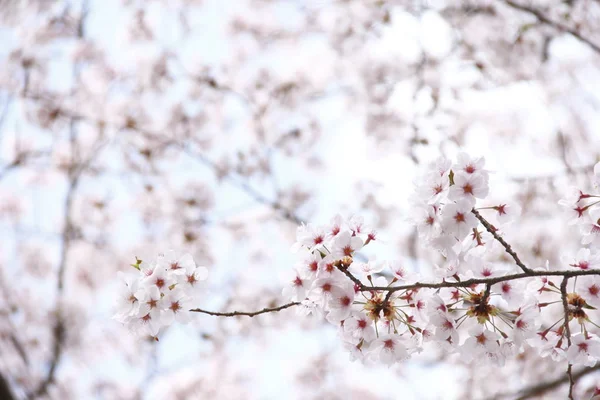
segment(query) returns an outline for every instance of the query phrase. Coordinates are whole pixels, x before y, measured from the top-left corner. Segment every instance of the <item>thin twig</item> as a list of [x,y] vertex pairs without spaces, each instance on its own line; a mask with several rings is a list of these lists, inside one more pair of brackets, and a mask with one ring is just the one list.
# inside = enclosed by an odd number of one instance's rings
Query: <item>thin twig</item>
[[277,312],[300,304],[300,302],[292,302],[280,306],[267,308],[263,308],[262,310],[256,311],[247,312],[243,311],[221,312],[216,312],[205,310],[199,308],[191,309],[190,312],[197,312],[206,314],[214,316],[233,317],[238,316],[246,316],[253,317],[262,314],[273,312]]
[[512,248],[502,237],[497,234],[496,228],[491,225],[477,210],[473,209],[471,211],[486,229],[494,238],[496,240],[501,243],[507,253],[512,257],[515,262],[524,272],[529,274],[534,271],[529,268],[521,261],[516,253]]
[[[568,346],[571,347],[571,336],[569,324],[570,320],[570,315],[568,306],[567,295],[567,285],[569,277],[565,276],[561,283],[560,289],[565,321],[564,324],[564,334],[566,337]],[[567,371],[567,375],[569,380],[569,392],[568,396],[569,400],[573,400],[573,389],[575,384],[572,373],[572,364],[568,363]]]

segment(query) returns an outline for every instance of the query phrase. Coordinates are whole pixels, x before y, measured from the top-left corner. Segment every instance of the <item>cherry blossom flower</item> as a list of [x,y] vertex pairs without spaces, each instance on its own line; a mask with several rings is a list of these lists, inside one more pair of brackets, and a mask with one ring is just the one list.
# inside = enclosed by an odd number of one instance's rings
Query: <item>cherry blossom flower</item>
[[448,198],[456,201],[463,200],[467,200],[472,207],[475,204],[476,198],[483,199],[489,194],[489,186],[486,177],[480,174],[470,174],[459,172],[454,175],[454,184],[449,188]]
[[376,333],[374,328],[373,321],[364,313],[355,311],[344,322],[343,328],[345,333],[346,333],[351,337],[358,340],[363,339],[369,342],[376,338]]
[[585,302],[591,306],[598,308],[600,308],[600,277],[596,276],[586,276],[581,278],[578,282],[578,293],[580,293]]
[[344,220],[338,213],[336,216],[332,218],[329,224],[326,228],[327,235],[328,239],[332,239],[336,237],[342,230],[344,224]]
[[471,212],[472,204],[466,200],[459,200],[458,202],[446,205],[443,209],[443,215],[442,224],[444,231],[460,240],[464,239],[468,235],[471,230],[477,226],[478,222],[474,215]]
[[440,220],[439,211],[440,209],[439,204],[435,203],[424,206],[419,205],[413,208],[410,219],[417,228],[420,236],[429,239],[438,236],[440,232]]
[[288,283],[284,287],[282,291],[282,295],[286,298],[290,299],[293,301],[300,301],[306,299],[306,294],[310,284],[308,279],[303,278],[296,268],[289,272]]
[[408,283],[412,283],[416,281],[416,276],[413,272],[408,270],[403,264],[398,261],[387,262],[387,267],[391,272],[393,274],[394,278],[406,284]]
[[472,253],[465,254],[462,272],[468,278],[489,278],[503,275],[506,271],[504,266],[495,264],[485,260],[481,257]]
[[429,322],[435,327],[434,340],[445,348],[454,350],[459,343],[459,336],[454,319],[445,312],[437,311],[430,313]]
[[453,166],[453,170],[456,172],[454,173],[459,172],[471,175],[476,174],[483,175],[487,180],[488,172],[483,169],[485,162],[485,158],[483,157],[472,158],[468,154],[464,152],[460,152],[457,156],[457,163]]
[[408,351],[400,336],[396,334],[387,334],[379,337],[378,339],[374,340],[371,346],[371,352],[372,356],[385,365],[389,366],[396,362],[404,360],[409,357]]
[[511,337],[515,344],[521,346],[526,343],[527,340],[535,336],[541,324],[539,308],[535,307],[529,307],[520,312],[514,322],[514,327],[511,332]]
[[358,275],[362,277],[371,276],[382,271],[385,267],[385,263],[381,262],[373,261],[368,261],[370,262],[362,263],[356,262],[352,263],[349,268],[352,273]]
[[595,246],[600,246],[600,207],[594,207],[589,209],[588,217],[580,226],[580,230],[583,236],[582,239],[582,244],[592,244]]
[[520,216],[521,212],[521,208],[515,204],[500,204],[491,208],[495,211],[496,218],[499,224],[505,224],[509,223],[513,221]]
[[587,248],[581,248],[577,253],[575,257],[570,258],[563,255],[560,260],[571,267],[576,268],[582,270],[595,269],[600,268],[600,253],[594,252]]
[[178,275],[183,275],[187,271],[191,269],[195,269],[196,265],[193,260],[192,256],[190,254],[186,254],[179,256],[174,250],[168,250],[165,254],[161,255],[157,258],[157,266],[173,274]]
[[120,293],[115,306],[119,311],[114,317],[117,321],[123,322],[131,315],[136,314],[139,309],[140,305],[139,299],[136,295],[138,291],[140,281],[129,275],[119,272],[119,276],[125,283],[126,288]]
[[333,246],[332,252],[333,256],[337,258],[350,257],[357,251],[361,249],[363,245],[363,241],[360,237],[356,236],[352,236],[349,232],[346,231],[339,234],[335,239]]
[[310,280],[314,280],[316,278],[319,271],[319,264],[323,258],[319,252],[312,252],[314,253],[305,254],[303,260],[297,263],[295,267],[299,273],[302,277]]
[[426,204],[433,204],[438,202],[442,197],[446,195],[450,186],[448,178],[444,176],[439,176],[431,176],[425,179],[425,181],[417,187],[417,191],[419,198],[425,200]]
[[500,282],[492,286],[493,293],[498,293],[507,304],[509,307],[514,308],[518,307],[518,305],[523,303],[526,292],[526,284],[521,280],[509,280]]
[[190,315],[189,311],[192,307],[191,298],[187,296],[183,290],[177,288],[167,292],[162,300],[164,304],[164,321],[166,325],[170,325],[174,321],[181,323],[186,323],[190,321]]
[[590,334],[579,333],[571,336],[571,344],[566,352],[566,357],[569,362],[574,365],[578,365],[591,366],[595,365],[600,357],[600,342],[597,336]]
[[184,269],[184,273],[178,277],[179,284],[193,288],[197,286],[199,282],[206,280],[208,276],[208,268],[201,266],[197,266],[193,261],[190,263],[186,263]]
[[315,302],[324,306],[333,298],[336,293],[353,290],[353,285],[340,271],[334,271],[336,272],[327,276],[316,279],[312,284],[310,291],[309,289],[308,297]]
[[296,237],[296,242],[292,247],[292,251],[294,252],[298,251],[302,246],[307,247],[309,251],[321,248],[325,244],[327,237],[326,228],[323,226],[316,226],[312,224],[308,224],[306,225],[302,224],[297,228]]
[[500,351],[500,344],[499,342],[501,338],[498,333],[488,330],[483,325],[478,325],[468,331],[469,336],[461,347],[461,353],[467,360],[476,359],[480,355],[492,355]]
[[354,291],[352,287],[345,286],[347,287],[339,289],[334,289],[328,302],[327,307],[329,311],[327,315],[327,320],[331,322],[339,322],[349,317],[351,313],[354,299]]

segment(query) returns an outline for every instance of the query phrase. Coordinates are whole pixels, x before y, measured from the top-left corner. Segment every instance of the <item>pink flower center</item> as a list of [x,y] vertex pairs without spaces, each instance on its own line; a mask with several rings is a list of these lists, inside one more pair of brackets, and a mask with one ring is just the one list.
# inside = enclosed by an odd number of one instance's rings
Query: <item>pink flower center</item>
[[388,339],[384,341],[384,347],[388,349],[392,349],[394,348],[394,344],[393,340],[389,339]]
[[180,307],[179,301],[174,301],[176,302],[172,302],[169,308],[174,312],[176,313],[177,312],[181,309],[181,305]]
[[456,213],[456,216],[455,214],[454,219],[458,222],[465,222],[465,217],[463,213]]
[[329,283],[326,283],[322,285],[322,290],[325,292],[330,292],[332,287],[333,286]]
[[475,336],[478,344],[484,345],[487,341],[487,340],[486,336],[482,333],[482,334]]
[[470,174],[474,173],[476,170],[476,168],[471,164],[470,164],[466,166],[464,170],[466,170],[464,171]]
[[157,278],[155,284],[158,288],[162,288],[163,287],[165,283],[164,279],[160,278]]
[[473,195],[473,188],[471,184],[467,183],[462,187],[463,191],[465,194],[469,194]]
[[346,256],[351,256],[353,252],[353,249],[348,245],[343,248],[343,254]]

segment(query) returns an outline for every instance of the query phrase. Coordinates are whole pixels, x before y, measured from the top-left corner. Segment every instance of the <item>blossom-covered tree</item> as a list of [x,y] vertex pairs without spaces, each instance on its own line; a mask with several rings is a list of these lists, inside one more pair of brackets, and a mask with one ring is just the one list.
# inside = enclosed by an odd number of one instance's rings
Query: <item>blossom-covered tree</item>
[[600,37],[596,28],[600,4],[590,0],[563,1],[241,0],[234,1],[30,0],[1,2],[2,40],[0,83],[0,266],[1,331],[0,398],[71,398],[150,399],[239,398],[558,398],[589,399],[598,394],[599,218],[600,153],[598,124]]

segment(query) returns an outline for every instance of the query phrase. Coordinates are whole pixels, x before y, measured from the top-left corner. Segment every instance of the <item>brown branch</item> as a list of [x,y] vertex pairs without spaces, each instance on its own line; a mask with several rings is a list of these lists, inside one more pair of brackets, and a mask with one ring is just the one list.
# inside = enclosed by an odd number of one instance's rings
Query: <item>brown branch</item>
[[591,49],[600,54],[600,45],[593,42],[574,29],[560,22],[551,19],[544,14],[539,10],[535,8],[521,4],[511,0],[502,0],[504,3],[512,8],[528,13],[536,17],[540,22],[549,26],[561,32],[568,33],[570,34],[580,41],[588,45]]
[[493,278],[474,278],[466,280],[454,282],[449,282],[445,281],[438,283],[417,283],[398,286],[385,287],[383,286],[373,286],[371,287],[363,285],[362,291],[369,291],[373,290],[382,291],[391,291],[408,290],[422,288],[430,288],[434,289],[445,288],[451,288],[468,287],[479,284],[493,285],[501,282],[525,278],[535,277],[552,276],[572,277],[594,275],[600,275],[600,269],[594,269],[592,270],[578,270],[556,271],[533,271],[530,273],[521,273],[501,276]]
[[253,317],[262,314],[273,312],[277,312],[300,304],[300,302],[291,302],[280,306],[267,308],[263,308],[262,310],[249,312],[242,311],[222,312],[216,312],[205,310],[198,308],[192,309],[188,311],[192,312],[197,312],[206,314],[214,316],[233,317],[238,316],[244,316]]
[[[566,336],[568,346],[571,347],[571,334],[569,325],[570,319],[567,297],[567,286],[569,277],[564,277],[561,283],[560,289],[565,321],[564,324],[564,336]],[[572,373],[572,364],[568,363],[567,371],[566,373],[568,377],[569,383],[569,392],[568,396],[569,400],[573,400],[573,390],[575,382]]]
[[516,253],[512,248],[502,237],[497,234],[497,229],[490,224],[486,219],[482,217],[480,213],[477,210],[473,209],[471,211],[486,229],[494,238],[496,240],[501,243],[505,250],[513,259],[518,266],[526,273],[530,274],[534,271],[529,268],[521,261]]

